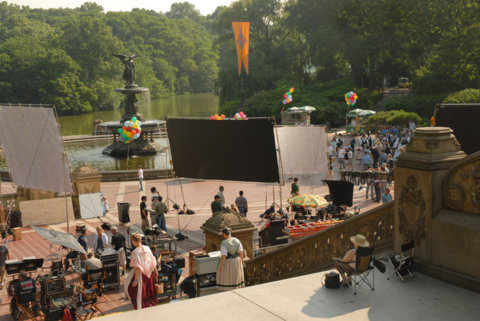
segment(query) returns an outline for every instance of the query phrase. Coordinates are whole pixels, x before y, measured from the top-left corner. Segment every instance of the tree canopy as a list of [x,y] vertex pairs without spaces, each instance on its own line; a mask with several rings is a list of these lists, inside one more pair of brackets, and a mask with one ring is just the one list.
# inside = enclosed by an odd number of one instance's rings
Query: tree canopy
[[135,9],[130,12],[105,12],[102,6],[89,1],[75,9],[33,9],[1,2],[0,7],[0,90],[0,101],[10,103],[54,103],[60,114],[73,114],[113,108],[112,95],[113,88],[122,86],[122,74],[123,66],[112,54],[136,54],[141,56],[135,60],[138,85],[149,88],[153,98],[174,94],[213,92],[218,70],[218,55],[216,50],[212,50],[212,35],[207,30],[209,20],[188,3],[177,3],[172,6],[171,11],[164,14],[149,10]]
[[[237,110],[245,99],[255,115],[266,115],[277,112],[282,106],[282,93],[292,86],[306,89],[296,93],[307,103],[311,100],[330,106],[341,106],[343,97],[337,92],[341,86],[335,85],[331,91],[324,85],[343,78],[342,84],[349,84],[349,90],[397,85],[398,77],[409,77],[413,82],[413,92],[433,96],[467,88],[480,88],[480,2],[476,0],[453,1],[449,0],[368,0],[238,0],[227,6],[218,7],[214,13],[204,16],[189,2],[173,3],[169,12],[164,13],[136,8],[129,12],[105,12],[102,6],[89,1],[74,9],[34,9],[0,2],[0,102],[55,103],[61,114],[72,114],[112,108],[111,93],[113,88],[121,86],[122,65],[111,54],[140,54],[135,63],[139,85],[150,88],[153,98],[173,94],[215,92],[220,95],[220,104],[228,110]],[[238,76],[232,21],[250,21],[250,36],[249,75]],[[323,90],[322,95],[307,94],[308,90]],[[330,112],[324,109],[318,114],[327,117]],[[378,97],[374,92],[367,97]]]

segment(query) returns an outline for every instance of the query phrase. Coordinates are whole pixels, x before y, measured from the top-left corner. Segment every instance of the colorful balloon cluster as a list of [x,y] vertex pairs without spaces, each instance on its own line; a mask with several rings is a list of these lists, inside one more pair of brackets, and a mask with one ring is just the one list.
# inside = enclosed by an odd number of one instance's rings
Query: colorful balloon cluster
[[117,130],[120,135],[119,141],[128,144],[135,139],[139,138],[141,134],[141,121],[137,120],[137,118],[135,117],[131,117],[133,118],[129,121],[125,121],[124,126],[121,128]]
[[284,98],[283,100],[283,104],[285,105],[293,101],[292,95],[290,95],[294,92],[294,88],[293,87],[289,89],[290,90],[286,92],[283,97]]
[[348,106],[354,106],[356,103],[356,99],[357,101],[358,97],[356,93],[352,91],[351,91],[345,94],[345,100]]
[[[238,112],[240,113],[236,113],[233,118],[230,118],[230,120],[248,120],[247,115],[242,112]],[[229,118],[226,118],[225,115],[222,114],[222,115],[215,114],[215,115],[209,117],[210,120],[229,120]]]
[[248,120],[247,116],[242,111],[240,112],[235,114],[233,118],[235,120]]
[[212,120],[223,120],[227,119],[224,114],[220,115],[216,114],[212,116],[211,115],[209,119]]

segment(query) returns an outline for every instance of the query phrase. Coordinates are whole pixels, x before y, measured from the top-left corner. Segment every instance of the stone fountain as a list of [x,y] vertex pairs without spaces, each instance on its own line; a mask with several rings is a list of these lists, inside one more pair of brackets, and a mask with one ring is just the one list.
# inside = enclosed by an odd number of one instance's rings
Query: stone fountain
[[[123,94],[125,97],[122,103],[124,107],[124,113],[121,118],[120,122],[113,121],[102,123],[99,126],[103,127],[113,134],[113,143],[102,151],[103,154],[115,157],[123,157],[136,155],[140,156],[145,155],[153,155],[165,148],[153,142],[153,134],[159,131],[164,122],[160,120],[149,120],[145,121],[143,115],[138,113],[139,107],[138,101],[136,95],[142,93],[147,93],[150,89],[141,87],[135,84],[136,77],[133,59],[139,55],[132,55],[128,56],[122,55],[113,55],[120,59],[125,65],[123,76],[125,83],[124,87],[114,89],[114,91]],[[126,144],[118,140],[119,136],[118,130],[123,126],[124,122],[133,118],[135,117],[142,122],[141,127],[141,136],[137,139],[128,144]]]

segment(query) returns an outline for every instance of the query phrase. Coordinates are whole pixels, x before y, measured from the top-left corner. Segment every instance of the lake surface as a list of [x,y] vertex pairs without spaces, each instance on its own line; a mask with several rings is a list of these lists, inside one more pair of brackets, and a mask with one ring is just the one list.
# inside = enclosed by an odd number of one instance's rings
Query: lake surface
[[[153,156],[145,156],[121,159],[111,157],[102,154],[102,150],[113,142],[113,136],[111,141],[100,140],[96,141],[70,143],[64,144],[71,170],[84,163],[88,163],[100,170],[118,170],[137,169],[139,164],[145,169],[160,169],[171,168],[169,153],[158,153]],[[139,111],[148,120],[160,120],[166,117],[208,117],[218,112],[218,97],[212,94],[200,94],[173,96],[157,100],[149,100],[147,94],[137,95],[139,102]],[[95,112],[81,115],[59,117],[60,128],[62,136],[92,134],[94,121],[99,118],[103,121],[119,121],[124,111],[117,108],[112,111]],[[120,103],[123,95],[119,93],[114,93],[113,103],[117,107]],[[155,142],[165,147],[169,145],[166,139],[156,139]],[[0,168],[4,169],[8,166],[4,160],[0,158]]]
[[[171,96],[156,100],[149,100],[148,94],[137,95],[139,102],[139,113],[143,114],[146,120],[160,120],[166,117],[208,117],[217,113],[219,100],[217,95],[211,94],[203,94],[181,95]],[[123,113],[123,109],[116,108],[111,111],[104,111],[72,116],[63,116],[59,118],[61,132],[62,136],[77,135],[92,134],[94,121],[100,119],[105,122],[108,121],[120,121],[121,117]],[[112,104],[118,107],[124,95],[119,93],[113,93]]]

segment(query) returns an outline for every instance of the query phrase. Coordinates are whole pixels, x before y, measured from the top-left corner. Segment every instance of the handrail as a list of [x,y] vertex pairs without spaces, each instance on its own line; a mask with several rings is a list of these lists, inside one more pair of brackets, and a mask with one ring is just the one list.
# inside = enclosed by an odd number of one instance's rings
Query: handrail
[[246,285],[254,285],[278,280],[323,270],[327,269],[333,265],[332,257],[342,257],[348,249],[353,248],[349,237],[358,234],[363,234],[379,252],[393,247],[394,207],[393,201],[386,204],[366,212],[349,220],[296,241],[286,246],[246,261],[245,274]]

